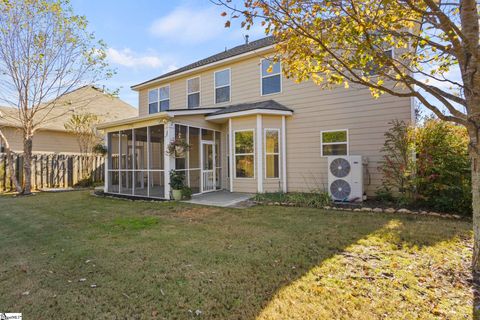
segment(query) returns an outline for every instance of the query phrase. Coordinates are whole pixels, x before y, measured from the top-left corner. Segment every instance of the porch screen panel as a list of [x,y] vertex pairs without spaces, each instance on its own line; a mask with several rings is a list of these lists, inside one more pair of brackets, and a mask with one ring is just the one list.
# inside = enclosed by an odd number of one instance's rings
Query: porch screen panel
[[119,132],[112,132],[108,134],[108,177],[108,181],[107,190],[108,192],[117,193],[119,192],[119,160],[120,154],[119,149],[120,151],[119,145],[120,141],[119,136]]
[[120,131],[120,188],[120,193],[122,194],[131,195],[133,191],[133,173],[132,169],[133,165],[133,130],[126,130],[124,131]]
[[148,135],[148,127],[134,129],[135,142],[134,153],[134,165],[133,163],[134,171],[134,195],[144,196],[148,196],[148,173],[147,169],[148,157],[148,145],[147,141]]
[[163,198],[165,185],[164,176],[164,126],[162,125],[155,126],[149,127],[150,132],[149,136],[151,141],[148,141],[149,158],[148,183],[149,193],[149,197]]
[[200,129],[193,127],[189,127],[189,139],[190,149],[188,153],[189,182],[189,185],[192,190],[192,193],[200,193],[200,177],[201,173],[200,166]]

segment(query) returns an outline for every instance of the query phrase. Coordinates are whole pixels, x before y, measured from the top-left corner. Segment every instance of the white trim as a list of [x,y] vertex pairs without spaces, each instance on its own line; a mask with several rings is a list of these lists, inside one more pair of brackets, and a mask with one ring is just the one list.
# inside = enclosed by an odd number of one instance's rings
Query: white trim
[[[256,143],[255,138],[256,136],[255,129],[242,129],[240,130],[235,130],[233,131],[234,141],[235,147],[233,148],[234,166],[235,166],[234,171],[234,177],[235,179],[248,180],[254,180],[256,177],[256,166],[255,162],[256,150]],[[246,132],[250,130],[253,134],[253,153],[237,154],[241,156],[244,155],[248,156],[253,155],[254,162],[253,163],[254,166],[253,171],[253,177],[237,177],[236,174],[237,173],[236,166],[236,155],[237,157],[236,149],[236,133],[239,132]]]
[[[214,71],[213,83],[214,87],[214,103],[215,105],[220,104],[227,103],[231,102],[232,97],[231,96],[232,92],[231,83],[231,73],[232,75],[231,68],[230,67],[223,69]],[[229,72],[229,85],[228,83],[229,91],[229,100],[227,101],[217,102],[216,99],[216,89],[227,87],[227,85],[219,86],[217,88],[216,83],[216,74],[221,72],[225,71],[228,70]]]
[[281,147],[282,155],[282,174],[283,182],[282,189],[285,194],[287,191],[287,172],[286,151],[286,117],[282,115],[282,149]]
[[[347,148],[347,152],[345,156],[348,156],[349,154],[349,129],[337,129],[333,130],[324,130],[320,132],[320,143],[321,153],[320,153],[322,157],[327,157],[330,155],[324,155],[323,152],[323,145],[331,145],[346,144]],[[346,138],[347,138],[345,142],[337,142],[327,143],[323,143],[323,133],[332,132],[338,132],[341,131],[346,131]]]
[[262,115],[258,114],[256,119],[257,143],[257,165],[256,167],[258,172],[257,177],[258,177],[257,182],[257,192],[262,193],[263,193],[263,156],[262,125]]
[[[153,114],[162,112],[165,112],[160,110],[160,103],[164,101],[169,101],[169,110],[170,108],[170,84],[168,84],[154,88],[148,90],[148,112],[149,114]],[[167,88],[168,86],[168,99],[165,99],[161,100],[160,97],[160,89]],[[150,102],[150,92],[155,90],[156,91],[157,99],[155,102]],[[153,113],[150,112],[150,104],[152,103],[157,103],[157,111]]]
[[206,116],[205,119],[208,120],[224,119],[226,118],[239,117],[243,116],[260,114],[265,115],[276,115],[289,116],[294,115],[292,111],[279,110],[263,109],[250,109],[252,110],[248,110],[239,112],[234,112],[216,115]]
[[[281,139],[282,139],[279,128],[264,128],[263,134],[264,144],[264,154],[265,166],[264,164],[265,173],[264,178],[267,180],[277,180],[281,178],[281,176],[280,159],[282,150],[281,143]],[[271,178],[272,177],[267,177],[267,155],[278,155],[278,171],[279,175],[280,176]],[[277,132],[278,142],[278,153],[267,153],[266,147],[267,145],[267,140],[266,142],[267,136],[267,131],[275,131]]]
[[[198,93],[199,95],[199,105],[196,107],[190,108],[193,109],[200,108],[201,106],[201,76],[199,75],[197,76],[196,76],[186,79],[186,108],[189,109],[190,109],[188,103],[188,97],[190,94],[194,94]],[[189,93],[188,90],[188,82],[191,80],[195,79],[198,78],[199,80],[199,91]]]
[[228,136],[229,142],[229,178],[230,188],[230,192],[233,192],[233,142],[232,123],[232,119],[230,118],[228,122],[229,124],[229,138]]
[[263,78],[272,77],[278,75],[276,74],[269,75],[264,77],[263,74],[263,67],[262,62],[265,60],[272,60],[268,58],[262,58],[260,61],[260,96],[269,96],[273,95],[280,94],[283,92],[283,88],[282,71],[282,65],[281,61],[277,61],[280,65],[280,73],[278,74],[280,77],[280,91],[278,92],[271,93],[267,94],[263,94]]
[[173,155],[168,155],[168,146],[175,138],[175,124],[171,122],[167,122],[164,126],[164,150],[163,154],[164,158],[164,195],[165,199],[170,199],[170,170],[175,170],[175,159]]
[[[108,190],[109,181],[109,177],[110,166],[109,168],[110,163],[109,159],[111,156],[111,142],[109,138],[110,134],[106,133],[105,135],[105,139],[107,147],[107,155],[104,159],[104,169],[105,167],[104,174],[104,190],[105,194]],[[2,145],[2,141],[0,139],[0,152],[2,151],[1,149]]]
[[159,79],[149,81],[141,84],[136,85],[129,87],[133,90],[137,91],[145,87],[174,78],[180,77],[186,74],[197,72],[200,70],[205,69],[218,65],[223,64],[230,61],[239,59],[248,56],[252,56],[256,55],[260,52],[267,51],[274,48],[274,45],[270,45],[259,49],[250,51],[243,54],[238,55],[228,58],[224,59],[201,66],[177,73],[170,76]]

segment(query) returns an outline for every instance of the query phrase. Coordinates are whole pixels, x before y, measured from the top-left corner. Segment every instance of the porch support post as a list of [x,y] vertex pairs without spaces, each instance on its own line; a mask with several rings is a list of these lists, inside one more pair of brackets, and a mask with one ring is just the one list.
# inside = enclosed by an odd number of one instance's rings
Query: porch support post
[[287,179],[286,158],[286,116],[282,116],[281,140],[281,149],[282,169],[282,189],[285,194],[287,191]]
[[107,146],[107,154],[105,158],[104,156],[104,191],[105,193],[108,192],[109,178],[109,169],[111,153],[111,141],[109,141],[108,137],[108,133],[106,133],[104,138]]
[[170,171],[175,169],[175,160],[174,155],[169,155],[167,151],[168,151],[168,146],[175,138],[175,124],[169,121],[164,124],[165,131],[164,134],[164,150],[163,154],[164,158],[164,181],[165,199],[171,199],[170,194]]
[[256,141],[257,151],[256,149],[257,157],[257,192],[260,193],[264,193],[263,184],[263,138],[262,119],[262,115],[258,113],[257,118],[257,124],[256,126],[257,130]]
[[230,180],[229,178],[230,188],[230,192],[233,192],[233,177],[234,179],[233,172],[234,174],[233,165],[234,161],[233,156],[233,139],[234,141],[233,135],[232,124],[232,120],[233,119],[229,118],[228,126],[229,134],[229,151],[228,149],[229,155],[229,174]]

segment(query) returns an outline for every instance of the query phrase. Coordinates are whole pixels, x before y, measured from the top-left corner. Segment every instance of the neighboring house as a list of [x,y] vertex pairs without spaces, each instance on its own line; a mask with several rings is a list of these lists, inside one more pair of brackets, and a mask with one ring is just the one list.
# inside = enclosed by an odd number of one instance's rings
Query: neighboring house
[[[393,119],[413,121],[412,101],[408,98],[400,98],[386,95],[374,100],[367,88],[353,87],[322,90],[311,81],[298,83],[283,77],[281,65],[266,59],[274,54],[273,38],[267,37],[225,51],[132,87],[139,95],[139,113],[137,117],[103,124],[98,127],[107,133],[109,152],[105,192],[169,199],[169,172],[172,168],[185,173],[187,182],[195,194],[223,188],[235,192],[311,191],[315,189],[326,189],[328,176],[327,155],[361,155],[364,160],[365,191],[372,196],[381,182],[381,175],[378,169],[385,133]],[[166,154],[168,143],[176,138],[185,139],[192,147],[179,158]]]
[[[45,121],[34,135],[33,142],[33,153],[62,153],[66,154],[79,153],[79,145],[74,134],[67,131],[64,126],[69,120],[73,113],[92,113],[98,115],[101,121],[113,121],[131,117],[137,115],[137,109],[119,99],[108,94],[99,89],[92,86],[84,86],[68,93],[58,98],[54,108],[47,114],[46,110],[37,114],[37,119],[45,119]],[[0,127],[9,142],[11,149],[15,152],[23,152],[23,143],[22,134],[18,118],[18,111],[16,108],[4,107],[0,107]],[[4,151],[0,141],[0,152]]]

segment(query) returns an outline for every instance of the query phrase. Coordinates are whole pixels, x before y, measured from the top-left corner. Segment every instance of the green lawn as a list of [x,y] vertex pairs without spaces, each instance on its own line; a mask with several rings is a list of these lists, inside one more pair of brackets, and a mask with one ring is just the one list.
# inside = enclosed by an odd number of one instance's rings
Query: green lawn
[[91,197],[88,192],[44,194],[23,198],[0,196],[0,312],[22,312],[25,319],[327,319],[335,318],[354,319],[470,319],[472,300],[469,269],[472,241],[471,222],[421,216],[343,212],[332,212],[316,209],[269,207],[255,207],[247,209],[220,209],[170,203],[141,202]]

